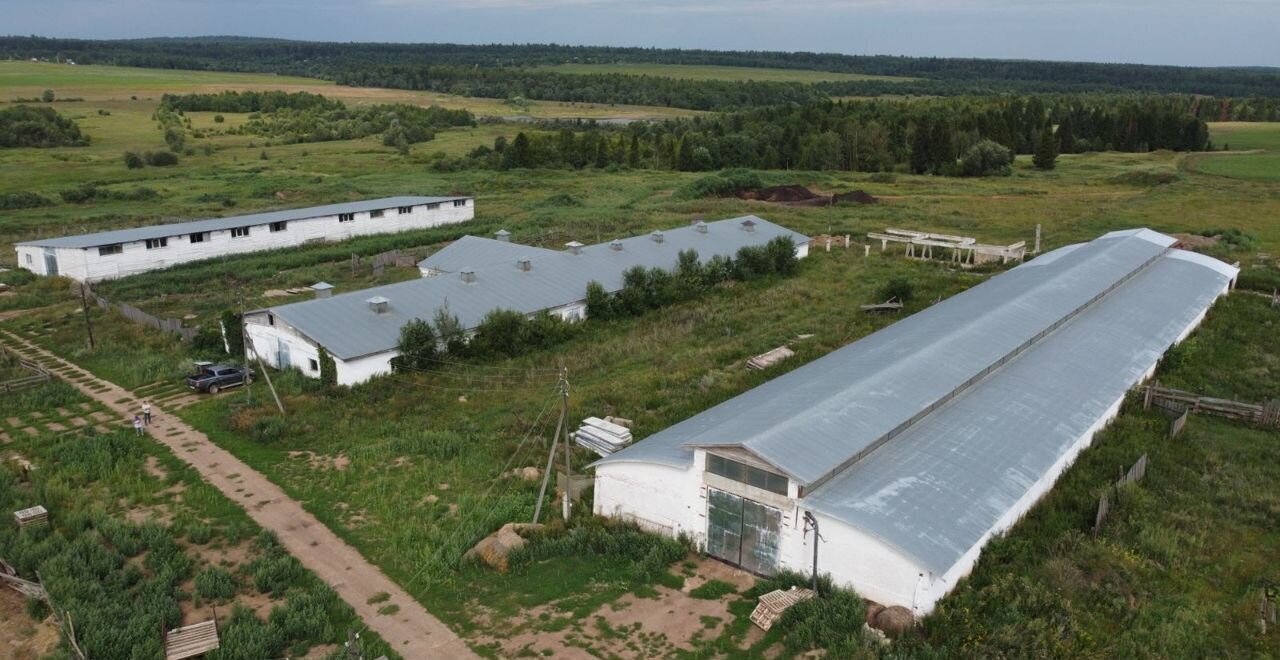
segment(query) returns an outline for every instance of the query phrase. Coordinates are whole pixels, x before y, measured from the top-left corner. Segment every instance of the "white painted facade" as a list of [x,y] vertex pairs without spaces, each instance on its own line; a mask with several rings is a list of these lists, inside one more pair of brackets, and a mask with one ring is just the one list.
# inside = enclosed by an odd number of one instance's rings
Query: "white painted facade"
[[[266,311],[245,315],[245,335],[252,354],[271,367],[278,369],[295,369],[309,377],[320,379],[319,350],[317,344],[279,318]],[[393,350],[346,360],[334,357],[337,384],[349,386],[364,382],[374,377],[392,373],[391,360],[400,353]]]
[[379,210],[317,216],[192,233],[192,223],[181,223],[165,226],[173,232],[165,237],[112,243],[87,247],[45,247],[37,241],[16,246],[19,267],[40,275],[58,275],[89,282],[116,278],[164,268],[177,264],[236,254],[285,248],[318,241],[340,241],[359,236],[393,233],[464,222],[474,217],[475,206],[472,198],[460,198],[403,207],[393,206]]
[[[708,488],[718,488],[782,511],[777,567],[809,574],[813,565],[813,538],[804,534],[803,512],[807,509],[794,481],[789,482],[787,498],[706,472],[706,450],[695,447],[691,463],[686,469],[649,462],[612,462],[595,466],[594,514],[632,521],[649,531],[690,538],[699,548],[706,548],[708,533]],[[1100,431],[1116,418],[1124,402],[1123,395],[1114,401],[1087,431],[1078,437],[1053,465],[1001,518],[942,575],[935,575],[908,555],[882,540],[840,520],[817,512],[822,539],[818,551],[818,572],[830,574],[835,584],[851,588],[868,600],[888,606],[903,606],[924,617],[974,568],[984,546],[992,538],[1006,532],[1041,500]],[[1206,316],[1207,308],[1180,332],[1175,345],[1190,335]],[[1157,355],[1133,387],[1154,375]],[[1214,264],[1214,268],[1234,278],[1236,272]],[[1217,295],[1226,295],[1233,283],[1229,282]],[[1196,255],[1184,258],[1199,261]]]

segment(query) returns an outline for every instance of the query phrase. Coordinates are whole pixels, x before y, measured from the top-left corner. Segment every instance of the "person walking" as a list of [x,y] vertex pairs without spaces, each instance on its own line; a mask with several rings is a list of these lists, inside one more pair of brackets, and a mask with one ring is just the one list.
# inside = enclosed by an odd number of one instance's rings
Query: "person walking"
[[144,401],[142,405],[142,411],[143,421],[144,425],[149,426],[151,422],[152,418],[151,405],[148,401]]
[[144,423],[141,417],[136,414],[133,420],[133,425],[135,429],[138,436],[144,435]]

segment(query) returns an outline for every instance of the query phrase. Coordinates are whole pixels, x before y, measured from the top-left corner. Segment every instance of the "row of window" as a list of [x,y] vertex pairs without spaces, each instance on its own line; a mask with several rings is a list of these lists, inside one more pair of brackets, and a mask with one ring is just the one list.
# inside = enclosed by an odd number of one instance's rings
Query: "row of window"
[[[122,253],[123,249],[122,243],[98,247],[99,256],[108,256]],[[153,239],[145,239],[146,249],[156,249],[168,247],[168,237]],[[205,242],[208,238],[210,232],[198,232],[187,235],[191,244]],[[248,237],[250,233],[250,227],[237,227],[230,230],[232,238]],[[287,221],[277,221],[269,224],[269,231],[274,233],[285,231],[287,227]],[[340,213],[338,217],[339,222],[350,222],[354,220],[355,213]],[[412,213],[413,206],[398,207],[398,214],[402,215]],[[375,210],[370,212],[370,218],[379,218],[384,216],[384,210]],[[454,207],[461,207],[466,205],[466,200],[453,200]],[[428,210],[439,208],[438,203],[427,204]]]
[[707,461],[706,470],[711,473],[781,495],[786,495],[788,482],[785,476],[778,474],[713,454],[707,454]]

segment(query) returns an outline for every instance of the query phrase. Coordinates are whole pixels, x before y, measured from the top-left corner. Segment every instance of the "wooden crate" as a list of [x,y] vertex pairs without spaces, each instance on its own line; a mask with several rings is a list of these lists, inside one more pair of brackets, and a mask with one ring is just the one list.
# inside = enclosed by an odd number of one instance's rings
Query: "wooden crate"
[[810,589],[793,587],[788,590],[777,590],[761,595],[757,606],[750,616],[750,620],[763,630],[768,631],[771,627],[786,610],[797,603],[814,598],[816,594]]

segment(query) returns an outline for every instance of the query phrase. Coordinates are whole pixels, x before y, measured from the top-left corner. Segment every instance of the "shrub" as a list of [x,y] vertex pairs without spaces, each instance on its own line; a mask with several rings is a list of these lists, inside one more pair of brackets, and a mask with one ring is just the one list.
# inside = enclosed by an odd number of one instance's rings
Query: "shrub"
[[732,169],[722,171],[716,174],[702,177],[682,187],[675,192],[675,197],[681,199],[695,199],[713,196],[731,196],[742,190],[753,190],[765,186],[758,173],[745,169]]
[[255,588],[262,593],[268,593],[275,597],[283,596],[287,590],[304,576],[303,570],[296,560],[281,550],[275,549],[249,563],[245,569],[252,580]]
[[45,89],[41,95],[41,100],[46,103],[52,103],[55,99],[55,94],[54,90],[50,89]]
[[697,599],[710,600],[718,600],[728,594],[735,593],[737,590],[735,586],[727,582],[716,579],[712,579],[693,589],[689,593],[690,596]]
[[148,165],[159,167],[172,166],[179,164],[179,159],[176,154],[168,151],[159,151],[155,152],[147,152],[144,157]]
[[42,207],[51,205],[54,203],[51,199],[35,193],[24,191],[0,194],[0,210],[11,210]]
[[10,108],[0,109],[0,148],[17,147],[32,147],[43,148],[63,146],[87,146],[91,140],[82,133],[76,122],[61,115],[51,108],[19,105]]
[[612,298],[599,282],[593,280],[587,284],[585,298],[586,310],[588,318],[604,321],[614,317]]
[[888,184],[896,183],[898,177],[892,172],[873,172],[868,178],[869,182]]
[[225,117],[221,114],[217,114],[213,117],[213,121],[220,124],[225,122]]
[[123,156],[124,162],[128,169],[139,169],[144,167],[146,163],[143,157],[136,152],[130,151],[126,151]]
[[978,142],[968,149],[960,159],[960,175],[971,177],[1000,176],[1007,176],[1012,172],[1013,153],[1009,148],[991,140],[985,139]]
[[905,304],[911,300],[914,294],[914,284],[909,280],[905,278],[894,278],[882,285],[877,291],[877,302],[887,301],[895,298],[901,303]]
[[227,571],[217,567],[208,567],[197,574],[194,580],[195,594],[202,599],[212,601],[224,601],[233,597],[237,591],[234,577]]
[[327,350],[322,345],[318,350],[318,361],[320,368],[320,381],[323,386],[332,388],[337,385],[336,365],[334,360]]

